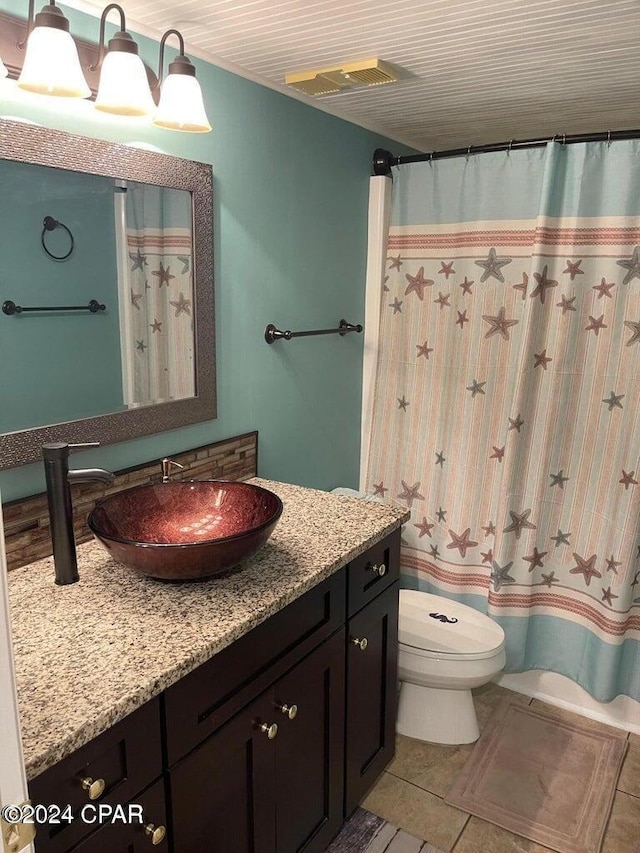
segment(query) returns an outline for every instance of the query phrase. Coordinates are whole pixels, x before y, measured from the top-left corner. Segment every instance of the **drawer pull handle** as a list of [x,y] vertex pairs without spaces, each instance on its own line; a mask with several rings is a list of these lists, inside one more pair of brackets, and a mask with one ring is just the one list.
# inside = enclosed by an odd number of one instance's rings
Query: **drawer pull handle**
[[263,722],[260,726],[260,731],[267,734],[268,739],[273,740],[277,735],[278,731],[278,727],[277,723],[268,724]]
[[90,800],[95,800],[101,797],[105,790],[106,786],[105,780],[101,778],[94,780],[90,777],[86,777],[81,780],[81,783],[83,790],[87,791]]
[[296,704],[289,705],[285,703],[277,706],[280,711],[284,714],[287,715],[288,719],[292,720],[297,716],[298,708]]
[[386,573],[386,564],[382,563],[378,565],[376,564],[370,564],[368,567],[373,573],[382,578]]
[[156,826],[151,823],[144,825],[144,830],[146,834],[150,839],[153,846],[159,845],[166,838],[166,828],[162,825]]
[[349,641],[353,644],[358,647],[361,651],[365,651],[368,645],[368,641],[366,637],[364,638],[356,638],[354,637]]

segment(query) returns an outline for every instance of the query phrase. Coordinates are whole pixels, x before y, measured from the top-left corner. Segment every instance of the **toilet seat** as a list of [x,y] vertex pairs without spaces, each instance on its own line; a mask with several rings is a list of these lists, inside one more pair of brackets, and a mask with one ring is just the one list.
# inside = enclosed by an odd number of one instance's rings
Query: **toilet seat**
[[416,656],[452,660],[468,660],[489,658],[499,654],[505,647],[505,637],[503,629],[488,616],[464,604],[439,596],[419,591],[401,589],[400,594],[398,639],[400,648]]

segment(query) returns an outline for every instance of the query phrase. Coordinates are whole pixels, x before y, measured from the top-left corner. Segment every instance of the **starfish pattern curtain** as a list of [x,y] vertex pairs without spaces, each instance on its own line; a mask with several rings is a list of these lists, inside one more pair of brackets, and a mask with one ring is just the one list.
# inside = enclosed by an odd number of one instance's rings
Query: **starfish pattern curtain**
[[368,492],[406,504],[413,514],[402,535],[403,585],[455,598],[490,614],[504,627],[507,638],[507,671],[550,670],[569,676],[602,702],[623,693],[640,700],[640,148],[636,141],[541,148],[406,165],[393,169],[392,215],[382,301],[371,438],[365,481]]
[[191,210],[189,193],[151,185],[127,182],[124,206],[124,226],[118,234],[124,271],[120,281],[121,325],[125,403],[129,407],[169,401],[194,396],[195,390]]

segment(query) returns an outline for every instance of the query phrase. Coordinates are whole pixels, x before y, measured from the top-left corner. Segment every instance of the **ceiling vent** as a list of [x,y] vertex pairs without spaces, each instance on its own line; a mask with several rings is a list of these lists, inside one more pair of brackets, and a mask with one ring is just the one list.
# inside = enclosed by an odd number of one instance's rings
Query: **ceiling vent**
[[310,96],[318,96],[337,93],[343,90],[362,86],[366,87],[377,86],[397,82],[398,78],[395,72],[388,64],[377,58],[355,62],[343,63],[339,65],[326,68],[286,74],[285,83]]

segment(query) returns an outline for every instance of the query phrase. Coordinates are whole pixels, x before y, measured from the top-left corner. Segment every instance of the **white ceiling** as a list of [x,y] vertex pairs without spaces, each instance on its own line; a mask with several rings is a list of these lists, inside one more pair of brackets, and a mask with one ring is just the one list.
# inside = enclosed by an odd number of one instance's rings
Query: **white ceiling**
[[405,79],[395,85],[348,91],[316,99],[294,96],[426,152],[499,141],[598,131],[630,129],[640,127],[640,0],[346,0],[122,0],[129,20],[159,33],[176,25],[198,53],[291,95],[293,91],[284,84],[284,74],[376,56],[402,69]]

